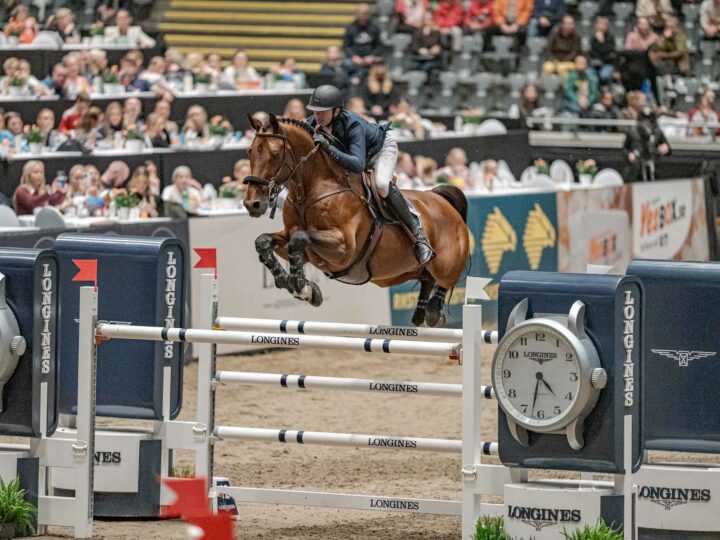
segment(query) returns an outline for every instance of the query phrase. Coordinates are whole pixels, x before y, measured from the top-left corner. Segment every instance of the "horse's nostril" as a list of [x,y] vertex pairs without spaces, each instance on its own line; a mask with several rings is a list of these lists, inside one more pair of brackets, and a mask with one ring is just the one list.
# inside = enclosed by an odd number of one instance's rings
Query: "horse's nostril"
[[255,201],[252,203],[252,207],[255,209],[259,209],[260,207],[260,201]]

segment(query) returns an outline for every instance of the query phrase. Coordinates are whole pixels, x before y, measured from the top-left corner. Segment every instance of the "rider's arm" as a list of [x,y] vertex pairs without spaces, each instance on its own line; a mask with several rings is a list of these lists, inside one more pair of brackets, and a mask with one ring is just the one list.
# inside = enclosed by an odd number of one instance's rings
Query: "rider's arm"
[[349,135],[350,141],[348,147],[349,153],[344,152],[331,145],[328,152],[332,158],[336,161],[344,168],[354,173],[361,173],[365,170],[366,162],[366,151],[365,136],[362,127],[359,123],[351,127]]

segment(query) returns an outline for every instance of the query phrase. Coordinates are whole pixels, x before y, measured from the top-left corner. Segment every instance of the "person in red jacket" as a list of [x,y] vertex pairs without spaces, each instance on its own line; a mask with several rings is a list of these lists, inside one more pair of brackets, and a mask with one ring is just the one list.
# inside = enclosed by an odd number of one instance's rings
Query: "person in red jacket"
[[85,112],[89,109],[91,101],[89,95],[81,91],[77,96],[74,105],[63,113],[58,129],[61,133],[69,134],[76,129],[80,119]]
[[465,13],[464,26],[467,30],[472,32],[483,31],[490,27],[493,22],[492,16],[493,0],[471,0],[471,3]]
[[533,0],[494,0],[492,12],[493,24],[486,32],[485,44],[485,49],[489,50],[492,44],[492,37],[497,36],[508,36],[515,37],[517,45],[524,45],[525,40],[527,33],[528,25],[533,9]]
[[437,26],[442,34],[451,36],[452,42],[452,50],[457,51],[461,50],[462,27],[464,16],[464,8],[461,0],[440,0],[434,12],[434,19]]
[[34,213],[35,208],[42,207],[47,205],[58,206],[64,202],[67,190],[67,185],[61,185],[59,181],[54,181],[51,187],[46,186],[45,171],[43,162],[38,160],[30,160],[24,164],[22,172],[20,185],[16,188],[13,198],[14,207],[17,215],[25,215]]

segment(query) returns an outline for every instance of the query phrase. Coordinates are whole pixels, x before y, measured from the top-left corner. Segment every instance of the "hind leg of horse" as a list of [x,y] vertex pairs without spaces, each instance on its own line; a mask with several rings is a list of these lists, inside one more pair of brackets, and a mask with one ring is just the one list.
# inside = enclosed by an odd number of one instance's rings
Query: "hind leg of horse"
[[288,289],[288,274],[275,256],[274,251],[277,247],[284,247],[287,243],[287,238],[281,233],[270,234],[265,233],[256,238],[255,244],[256,250],[258,253],[260,261],[266,266],[271,273],[274,279],[276,287],[280,289]]
[[317,284],[306,279],[303,268],[306,261],[305,252],[306,248],[310,245],[311,239],[306,231],[297,231],[292,236],[287,246],[288,252],[288,258],[290,265],[290,271],[288,279],[288,289],[292,294],[298,298],[306,301],[316,307],[322,305],[322,294]]
[[426,320],[426,313],[427,315],[426,307],[430,298],[435,282],[434,278],[429,273],[425,271],[420,278],[421,287],[417,303],[412,318],[412,323],[416,326],[421,326]]
[[442,312],[445,306],[445,302],[447,293],[447,289],[439,285],[436,289],[434,294],[427,304],[425,322],[430,327],[436,327],[443,326],[445,322],[445,317]]

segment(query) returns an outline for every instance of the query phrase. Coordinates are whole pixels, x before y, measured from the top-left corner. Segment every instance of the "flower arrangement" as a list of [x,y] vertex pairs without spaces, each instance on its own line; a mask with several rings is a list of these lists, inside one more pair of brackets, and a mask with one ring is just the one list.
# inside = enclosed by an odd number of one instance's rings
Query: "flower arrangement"
[[89,30],[89,34],[91,37],[95,37],[104,36],[104,31],[105,31],[103,23],[99,21],[96,21],[96,22],[92,24]]
[[217,116],[212,117],[209,124],[208,129],[210,136],[224,137],[230,133],[232,127],[229,121],[225,118],[220,115],[215,115]]
[[541,158],[534,160],[533,165],[537,173],[540,174],[549,175],[550,168],[548,163],[544,159]]
[[449,176],[444,173],[440,173],[436,175],[435,179],[435,183],[438,184],[448,184],[449,182]]
[[117,84],[119,80],[118,71],[118,66],[112,66],[109,70],[105,70],[101,75],[102,81],[105,84]]
[[116,208],[133,208],[139,205],[140,201],[140,197],[134,193],[128,194],[124,194],[120,193],[115,196],[113,200]]
[[236,199],[239,195],[239,191],[237,186],[233,183],[227,183],[229,184],[224,184],[220,187],[219,192],[219,197],[225,199]]
[[598,171],[598,167],[596,161],[592,159],[586,160],[579,160],[576,165],[576,169],[578,174],[594,176]]
[[463,118],[463,124],[478,124],[482,123],[483,119],[483,117],[479,115],[464,115]]
[[16,26],[12,26],[8,31],[8,37],[19,38],[22,32],[20,28]]
[[44,144],[45,140],[45,137],[37,125],[33,125],[27,132],[26,137],[26,141],[30,144]]
[[27,79],[14,75],[10,81],[10,86],[18,88],[24,87],[26,84],[26,80]]
[[130,124],[125,131],[125,139],[129,141],[130,140],[138,140],[145,141],[145,136],[140,129],[139,130],[135,124]]
[[403,119],[397,118],[393,118],[391,122],[391,127],[394,129],[398,129],[403,128],[405,124],[404,123]]
[[206,73],[197,73],[194,75],[195,83],[196,84],[210,84],[212,78],[210,74]]

